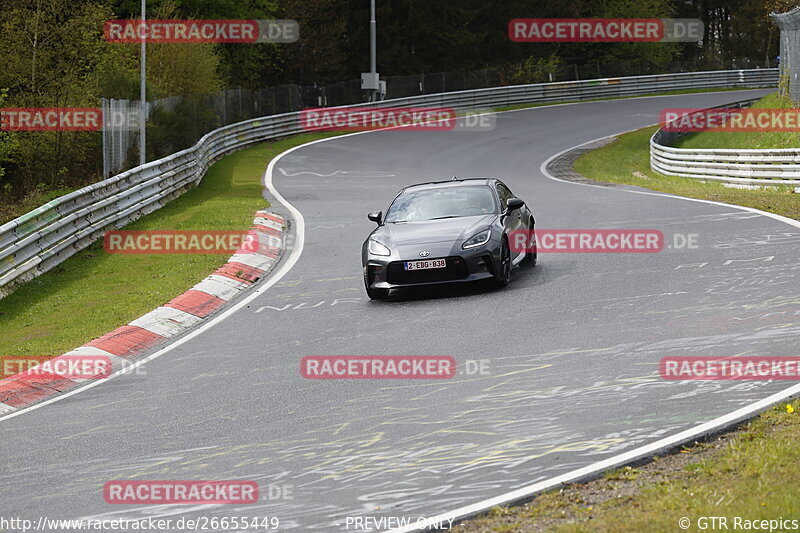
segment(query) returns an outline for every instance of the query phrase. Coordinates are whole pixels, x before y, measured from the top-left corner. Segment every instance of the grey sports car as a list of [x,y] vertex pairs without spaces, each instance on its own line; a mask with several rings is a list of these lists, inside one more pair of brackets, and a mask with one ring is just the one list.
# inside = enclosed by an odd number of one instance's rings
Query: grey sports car
[[[534,218],[524,201],[514,196],[507,186],[495,178],[454,179],[449,181],[425,183],[407,187],[401,190],[390,205],[385,216],[379,211],[369,213],[368,218],[379,225],[364,242],[362,249],[362,264],[366,290],[371,299],[386,299],[391,289],[440,283],[465,282],[493,278],[499,287],[508,285],[513,267],[525,260],[535,265],[536,251],[533,235]],[[518,248],[511,245],[511,234],[516,231],[526,233],[533,244]]]

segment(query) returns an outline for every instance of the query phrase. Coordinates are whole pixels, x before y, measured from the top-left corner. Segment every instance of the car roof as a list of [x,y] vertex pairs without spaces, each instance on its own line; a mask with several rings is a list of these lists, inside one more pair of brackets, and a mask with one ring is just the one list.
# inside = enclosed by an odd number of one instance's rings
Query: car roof
[[497,178],[489,177],[472,177],[468,178],[461,178],[444,181],[429,182],[411,185],[401,189],[400,193],[412,190],[420,190],[442,188],[465,186],[484,185],[491,185],[499,180]]

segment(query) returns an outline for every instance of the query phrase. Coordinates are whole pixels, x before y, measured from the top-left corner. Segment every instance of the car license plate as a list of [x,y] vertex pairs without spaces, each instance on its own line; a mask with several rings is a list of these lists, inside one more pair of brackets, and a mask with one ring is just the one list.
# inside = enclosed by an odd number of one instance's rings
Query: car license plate
[[405,262],[405,270],[410,271],[414,270],[433,269],[446,268],[446,259],[434,259],[433,260],[429,260],[413,261]]

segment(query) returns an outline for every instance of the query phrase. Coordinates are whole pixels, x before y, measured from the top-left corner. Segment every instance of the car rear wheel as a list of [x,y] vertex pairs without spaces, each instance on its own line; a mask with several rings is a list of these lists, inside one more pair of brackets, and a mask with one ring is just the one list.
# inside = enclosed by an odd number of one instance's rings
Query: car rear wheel
[[504,287],[508,285],[511,277],[512,263],[510,251],[507,241],[504,238],[501,248],[501,257],[499,267],[495,275],[495,282],[498,287]]

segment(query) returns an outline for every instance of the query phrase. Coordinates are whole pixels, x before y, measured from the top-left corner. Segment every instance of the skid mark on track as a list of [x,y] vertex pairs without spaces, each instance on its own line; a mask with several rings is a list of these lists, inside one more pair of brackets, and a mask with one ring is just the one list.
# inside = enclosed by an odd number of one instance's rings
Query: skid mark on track
[[297,170],[285,168],[278,168],[278,170],[284,177],[310,176],[321,177],[332,177],[336,176],[343,177],[374,178],[379,178],[398,177],[397,173],[381,171],[369,171],[337,170],[330,172],[318,172],[307,170]]
[[[193,450],[180,449],[114,461],[68,460],[61,467],[78,475],[63,488],[63,497],[77,497],[78,487],[100,486],[109,479],[166,479],[203,478],[206,473],[225,471],[228,478],[256,479],[265,484],[281,479],[293,480],[295,501],[264,501],[254,505],[290,523],[301,518],[310,530],[327,531],[335,514],[361,510],[326,507],[309,508],[305,503],[321,492],[384,510],[402,508],[404,513],[427,507],[431,493],[445,493],[455,501],[479,496],[496,488],[514,486],[624,451],[710,417],[705,409],[697,408],[696,398],[724,397],[741,404],[763,395],[768,383],[696,382],[667,383],[659,379],[655,367],[643,368],[632,363],[719,346],[731,345],[730,356],[753,352],[753,340],[763,346],[767,338],[800,339],[797,331],[772,330],[765,336],[755,333],[697,337],[655,342],[638,342],[536,353],[497,355],[496,374],[475,379],[463,376],[428,387],[382,386],[338,403],[326,404],[323,410],[294,412],[291,416],[299,432],[290,440],[278,438]],[[631,412],[620,421],[582,430],[575,420],[596,418],[599,411],[622,402],[631,404]],[[150,508],[114,510],[107,516],[124,517],[166,516],[177,509]],[[182,507],[179,514],[221,516],[231,511],[227,506]],[[24,491],[27,467],[16,464],[0,481],[12,480]],[[576,368],[552,367],[552,362],[578,356],[583,364]],[[630,369],[622,375],[611,374],[606,364],[613,358],[629,362],[610,366]],[[544,457],[558,458],[558,466],[540,466]],[[655,398],[671,400],[671,409],[665,409]],[[536,368],[518,369],[527,362]]]

